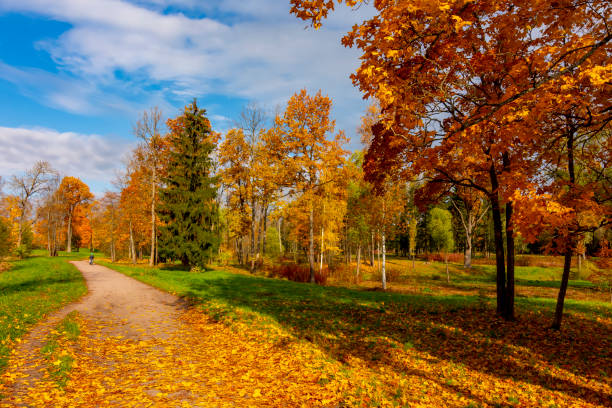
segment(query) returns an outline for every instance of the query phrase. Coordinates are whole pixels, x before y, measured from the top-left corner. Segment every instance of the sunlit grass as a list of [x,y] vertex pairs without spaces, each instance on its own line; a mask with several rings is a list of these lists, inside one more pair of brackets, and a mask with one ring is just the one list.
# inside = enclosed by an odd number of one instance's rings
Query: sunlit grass
[[62,254],[55,258],[50,258],[43,255],[45,251],[36,251],[32,257],[22,260],[10,261],[10,269],[0,273],[0,370],[6,366],[8,355],[13,344],[17,341],[36,323],[49,313],[77,299],[86,293],[87,289],[81,274],[74,266],[68,263],[69,260],[82,259],[86,257],[84,253]]

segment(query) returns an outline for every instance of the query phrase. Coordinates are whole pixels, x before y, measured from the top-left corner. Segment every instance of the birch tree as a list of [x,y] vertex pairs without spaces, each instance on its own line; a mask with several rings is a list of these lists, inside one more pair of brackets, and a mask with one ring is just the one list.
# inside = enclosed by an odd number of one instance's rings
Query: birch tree
[[159,184],[159,175],[162,162],[161,157],[164,146],[164,141],[160,132],[163,125],[162,118],[162,113],[156,106],[149,111],[144,111],[134,128],[134,132],[137,137],[142,140],[142,151],[144,154],[144,160],[150,173],[150,203],[151,229],[150,246],[151,250],[149,264],[151,267],[157,263],[156,238],[156,213],[157,191]]

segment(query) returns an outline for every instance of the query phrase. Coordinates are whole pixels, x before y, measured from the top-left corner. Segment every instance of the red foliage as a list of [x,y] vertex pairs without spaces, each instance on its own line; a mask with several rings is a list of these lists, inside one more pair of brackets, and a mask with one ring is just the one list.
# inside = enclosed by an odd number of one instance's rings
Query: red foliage
[[[271,267],[269,271],[272,276],[284,278],[297,282],[310,282],[310,274],[309,267],[304,265],[290,264],[284,264],[280,265],[276,265]],[[327,268],[323,268],[321,272],[315,269],[315,283],[325,286],[329,272]]]
[[445,259],[448,259],[448,262],[453,263],[463,263],[464,258],[463,254],[459,253],[450,253],[446,254],[439,252],[437,253],[433,253],[425,254],[424,257],[428,262],[445,262]]

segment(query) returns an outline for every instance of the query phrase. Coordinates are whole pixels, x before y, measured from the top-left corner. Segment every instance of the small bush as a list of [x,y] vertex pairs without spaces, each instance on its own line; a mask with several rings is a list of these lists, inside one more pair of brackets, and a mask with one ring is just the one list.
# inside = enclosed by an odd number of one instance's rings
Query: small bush
[[28,246],[24,245],[21,245],[16,248],[14,252],[16,257],[20,259],[24,259],[28,257],[30,255],[31,251],[31,250]]
[[[309,266],[293,264],[284,264],[282,265],[273,266],[268,270],[271,276],[286,278],[286,279],[297,282],[310,282],[310,271]],[[323,268],[322,273],[315,269],[315,283],[325,286],[329,272],[327,268]]]
[[[401,274],[401,269],[391,268],[387,265],[385,269],[385,274],[386,282],[397,282],[400,280]],[[378,272],[377,275],[377,280],[381,281],[382,279],[382,272]]]
[[202,271],[202,270],[199,266],[195,266],[191,268],[189,272],[192,273],[201,273]]
[[[355,277],[356,267],[352,267],[344,264],[336,264],[333,268],[329,268],[329,278],[333,279],[336,282],[348,284],[352,284],[357,283]],[[364,274],[363,273],[363,269],[360,269],[360,275]]]
[[435,261],[436,262],[445,262],[445,259],[448,259],[448,262],[453,263],[463,263],[464,256],[460,253],[450,253],[446,254],[439,252],[437,253],[430,253],[425,255],[425,259],[429,262]]
[[225,266],[229,265],[230,262],[233,258],[233,254],[230,252],[226,251],[222,251],[219,255],[217,260],[218,264]]

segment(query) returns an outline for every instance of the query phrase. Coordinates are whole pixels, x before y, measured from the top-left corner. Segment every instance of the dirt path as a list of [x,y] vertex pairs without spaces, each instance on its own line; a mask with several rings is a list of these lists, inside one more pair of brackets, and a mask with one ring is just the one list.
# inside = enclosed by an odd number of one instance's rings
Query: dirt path
[[[0,406],[32,406],[26,402],[26,397],[47,375],[49,363],[44,359],[41,350],[49,335],[69,313],[76,311],[89,329],[87,334],[94,339],[103,341],[110,338],[126,339],[135,342],[158,342],[167,340],[177,335],[180,329],[185,330],[179,319],[184,310],[184,303],[178,298],[137,281],[111,269],[98,265],[91,265],[86,261],[71,261],[83,274],[88,288],[88,294],[79,301],[63,308],[50,316],[33,328],[21,341],[15,350],[13,360],[8,375],[17,377],[2,393],[8,395],[7,399],[0,401]],[[89,353],[93,359],[111,368],[114,362]],[[149,393],[154,394],[158,391],[154,390]]]
[[115,323],[106,327],[107,335],[120,335],[138,340],[167,338],[176,332],[178,328],[178,318],[184,307],[179,298],[158,290],[106,267],[98,265],[89,265],[87,261],[78,261],[73,263],[82,273],[85,278],[89,291],[88,295],[80,302],[68,307],[60,313],[65,315],[74,310],[88,319]]
[[[108,268],[81,261],[72,263],[84,274],[89,291],[85,297],[52,315],[36,326],[14,349],[6,371],[0,378],[0,407],[77,407],[81,408],[104,407],[259,407],[322,406],[321,399],[336,395],[336,390],[325,390],[319,380],[322,365],[328,365],[323,353],[272,328],[254,329],[250,324],[237,322],[229,325],[212,320],[198,309],[187,307],[179,298],[160,291]],[[50,333],[57,333],[58,323],[72,311],[76,311],[80,334],[76,340],[61,341],[57,352],[59,356],[70,356],[73,360],[68,382],[62,388],[50,374],[59,363],[45,358],[41,350]]]

